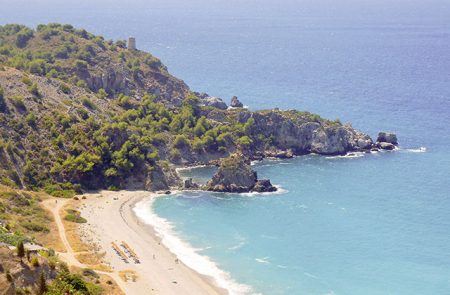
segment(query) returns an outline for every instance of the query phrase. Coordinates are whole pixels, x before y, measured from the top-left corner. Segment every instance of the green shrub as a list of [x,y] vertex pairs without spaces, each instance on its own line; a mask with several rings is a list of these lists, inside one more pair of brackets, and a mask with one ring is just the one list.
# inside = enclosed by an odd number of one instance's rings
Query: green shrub
[[11,102],[16,108],[17,109],[21,111],[25,111],[26,109],[26,107],[24,103],[24,98],[21,96],[13,96],[9,98]]
[[80,189],[73,185],[69,183],[67,184],[47,184],[44,189],[46,193],[55,197],[64,198],[71,198],[77,194],[77,191],[80,192]]
[[53,68],[53,69],[50,70],[46,75],[47,78],[58,78],[59,74],[57,70]]
[[63,93],[68,94],[72,91],[71,90],[69,86],[67,84],[61,83],[59,87],[59,88]]
[[188,147],[189,145],[189,141],[187,137],[183,134],[180,134],[176,136],[173,144],[175,148],[181,148]]
[[75,67],[79,70],[86,70],[88,66],[88,63],[86,61],[82,60],[76,60],[75,63]]
[[31,29],[27,28],[24,27],[17,35],[16,38],[16,43],[15,43],[17,47],[22,48],[26,46],[28,41],[33,37],[33,32]]
[[238,144],[242,146],[247,146],[247,147],[251,145],[253,141],[247,136],[243,136],[238,139]]
[[203,141],[199,138],[196,137],[193,141],[192,146],[193,149],[198,152],[204,149],[205,146]]
[[40,265],[39,261],[37,256],[33,256],[30,262],[33,267],[39,267]]
[[32,82],[30,78],[26,75],[25,74],[22,78],[22,82],[27,85],[30,86],[32,85]]
[[86,107],[93,110],[94,109],[96,108],[95,104],[88,98],[86,97],[82,99],[82,104]]
[[43,59],[35,59],[31,61],[28,66],[28,69],[31,73],[39,75],[42,75],[46,73],[46,61]]
[[106,91],[102,88],[98,90],[97,95],[100,99],[103,99],[107,97],[108,95]]
[[41,96],[40,95],[39,89],[38,88],[37,83],[34,83],[28,87],[28,91],[33,95],[37,97]]
[[25,119],[28,125],[32,127],[36,127],[36,123],[37,119],[34,113],[30,112],[26,117]]
[[70,209],[68,209],[66,210],[67,214],[64,218],[65,220],[76,223],[86,223],[87,221],[86,219],[80,216],[80,212],[76,210]]
[[36,232],[49,232],[49,229],[44,225],[34,222],[28,221],[30,222],[25,222],[21,223],[22,226],[28,230]]

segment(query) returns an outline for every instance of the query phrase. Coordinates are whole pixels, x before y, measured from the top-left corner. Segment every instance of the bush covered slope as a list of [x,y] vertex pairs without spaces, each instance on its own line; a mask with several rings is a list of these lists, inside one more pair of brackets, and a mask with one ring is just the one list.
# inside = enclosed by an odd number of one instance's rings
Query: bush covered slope
[[138,50],[126,50],[124,41],[109,41],[68,25],[51,24],[38,26],[36,30],[18,25],[0,26],[0,181],[7,185],[30,188],[45,188],[50,193],[62,190],[69,195],[82,188],[120,188],[129,187],[151,189],[165,189],[179,182],[172,168],[173,164],[209,163],[237,151],[251,158],[260,158],[279,150],[297,154],[314,152],[322,154],[341,154],[349,151],[369,149],[373,146],[370,137],[336,121],[329,121],[307,112],[274,110],[253,112],[240,108],[225,110],[208,105],[208,96],[192,92],[185,83],[169,74],[166,67],[154,56]]

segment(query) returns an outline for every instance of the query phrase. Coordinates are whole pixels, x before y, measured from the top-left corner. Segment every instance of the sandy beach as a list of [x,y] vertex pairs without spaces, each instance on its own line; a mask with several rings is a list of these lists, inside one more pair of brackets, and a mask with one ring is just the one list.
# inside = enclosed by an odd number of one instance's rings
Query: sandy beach
[[[114,272],[119,274],[127,273],[130,279],[120,284],[126,294],[194,294],[198,295],[205,294],[229,294],[226,290],[220,288],[215,285],[212,278],[200,274],[185,265],[161,243],[159,238],[151,226],[145,224],[138,219],[133,211],[133,206],[144,198],[156,197],[156,194],[145,191],[123,191],[117,192],[103,191],[96,194],[87,194],[85,200],[80,201],[79,208],[83,217],[89,222],[81,226],[81,235],[83,240],[92,245],[97,245],[105,255],[104,259],[110,266]],[[113,249],[113,242],[127,258],[125,262],[117,251]],[[136,279],[131,279],[132,274],[136,274]],[[134,260],[133,255],[138,259],[139,263]]]

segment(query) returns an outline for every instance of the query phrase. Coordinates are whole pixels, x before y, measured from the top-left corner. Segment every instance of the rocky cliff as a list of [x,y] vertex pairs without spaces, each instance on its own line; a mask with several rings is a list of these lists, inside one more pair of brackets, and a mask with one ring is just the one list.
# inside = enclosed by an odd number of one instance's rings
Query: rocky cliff
[[[241,107],[242,103],[234,96],[229,110],[222,99],[203,93],[192,92],[184,82],[172,76],[158,59],[143,51],[126,49],[125,42],[108,40],[69,25],[49,24],[32,29],[18,25],[0,26],[0,160],[0,182],[7,185],[37,189],[49,186],[56,186],[70,190],[105,188],[133,188],[158,190],[181,185],[173,169],[174,165],[213,164],[237,151],[248,159],[260,159],[267,156],[284,157],[312,153],[331,155],[382,148],[389,149],[398,142],[389,134],[380,135],[377,144],[367,135],[337,121],[331,121],[314,114],[294,110],[282,111],[277,109],[253,112]],[[252,184],[236,182],[236,186],[248,187]],[[257,187],[265,187],[267,183],[260,183]]]

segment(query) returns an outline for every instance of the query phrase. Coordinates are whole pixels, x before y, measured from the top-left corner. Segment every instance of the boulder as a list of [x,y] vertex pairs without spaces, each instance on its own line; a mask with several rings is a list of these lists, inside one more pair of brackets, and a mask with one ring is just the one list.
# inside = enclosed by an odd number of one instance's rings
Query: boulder
[[387,132],[379,132],[377,140],[377,142],[382,142],[389,143],[394,145],[398,145],[398,142],[397,137],[395,133]]
[[217,97],[208,97],[203,100],[203,104],[206,106],[209,106],[223,110],[227,110],[227,106],[225,102],[223,102],[223,100]]
[[238,108],[242,108],[243,106],[243,105],[236,96],[233,96],[231,100],[230,106],[233,107]]
[[377,146],[380,148],[384,150],[393,150],[395,149],[395,145],[391,143],[387,142],[379,142],[378,141]]
[[238,193],[256,191],[276,191],[276,188],[272,186],[268,180],[262,180],[258,181],[256,172],[252,170],[250,165],[246,163],[242,155],[238,154],[234,154],[229,157],[222,160],[218,170],[212,178],[206,185],[204,188],[206,190],[220,192],[229,192]]

